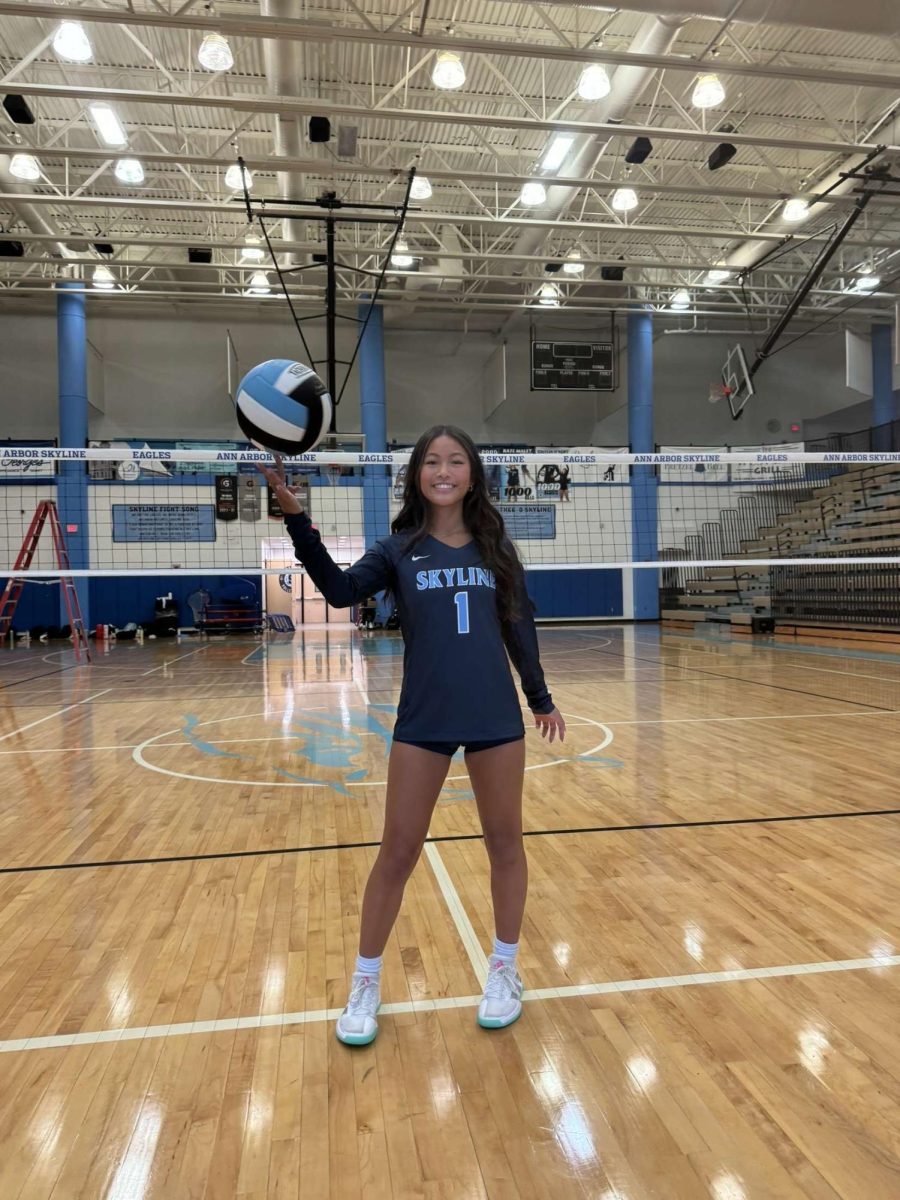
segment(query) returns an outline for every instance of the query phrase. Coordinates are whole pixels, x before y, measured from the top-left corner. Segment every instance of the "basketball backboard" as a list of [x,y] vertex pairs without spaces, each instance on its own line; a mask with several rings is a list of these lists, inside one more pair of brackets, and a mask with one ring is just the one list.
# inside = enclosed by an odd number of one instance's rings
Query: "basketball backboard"
[[710,383],[709,398],[710,402],[727,399],[732,418],[737,420],[749,399],[756,393],[744,351],[739,343],[729,349],[722,367],[720,379]]

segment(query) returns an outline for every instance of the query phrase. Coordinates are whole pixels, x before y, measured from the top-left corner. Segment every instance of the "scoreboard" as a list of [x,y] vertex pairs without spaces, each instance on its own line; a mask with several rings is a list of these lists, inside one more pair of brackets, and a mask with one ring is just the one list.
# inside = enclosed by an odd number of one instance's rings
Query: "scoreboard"
[[615,355],[613,342],[564,342],[531,340],[531,390],[615,391]]

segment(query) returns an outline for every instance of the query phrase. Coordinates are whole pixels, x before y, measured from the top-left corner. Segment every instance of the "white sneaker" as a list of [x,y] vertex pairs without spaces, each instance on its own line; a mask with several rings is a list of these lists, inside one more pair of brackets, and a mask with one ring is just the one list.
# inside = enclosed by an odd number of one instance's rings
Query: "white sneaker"
[[477,1019],[479,1026],[492,1029],[505,1027],[516,1021],[521,1014],[522,1006],[521,998],[524,990],[523,983],[514,966],[492,955],[489,964],[489,971],[483,997],[478,1010]]
[[374,1041],[378,1031],[376,1016],[380,1006],[380,982],[378,978],[355,972],[352,977],[350,995],[346,1008],[338,1019],[336,1026],[336,1036],[342,1043],[350,1045],[366,1045]]

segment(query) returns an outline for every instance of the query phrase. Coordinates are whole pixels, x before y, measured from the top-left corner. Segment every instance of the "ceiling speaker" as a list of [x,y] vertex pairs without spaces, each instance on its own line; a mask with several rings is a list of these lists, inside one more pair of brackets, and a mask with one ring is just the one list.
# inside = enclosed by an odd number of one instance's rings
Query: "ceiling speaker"
[[318,116],[310,117],[309,124],[309,140],[313,143],[324,143],[329,141],[331,137],[331,128],[329,118]]

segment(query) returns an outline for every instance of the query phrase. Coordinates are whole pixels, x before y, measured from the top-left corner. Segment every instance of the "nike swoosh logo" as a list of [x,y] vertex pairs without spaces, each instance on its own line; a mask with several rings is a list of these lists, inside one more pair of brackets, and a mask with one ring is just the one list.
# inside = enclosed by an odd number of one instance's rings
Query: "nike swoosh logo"
[[414,562],[426,559],[431,556],[426,555],[424,556],[411,556],[411,561]]

